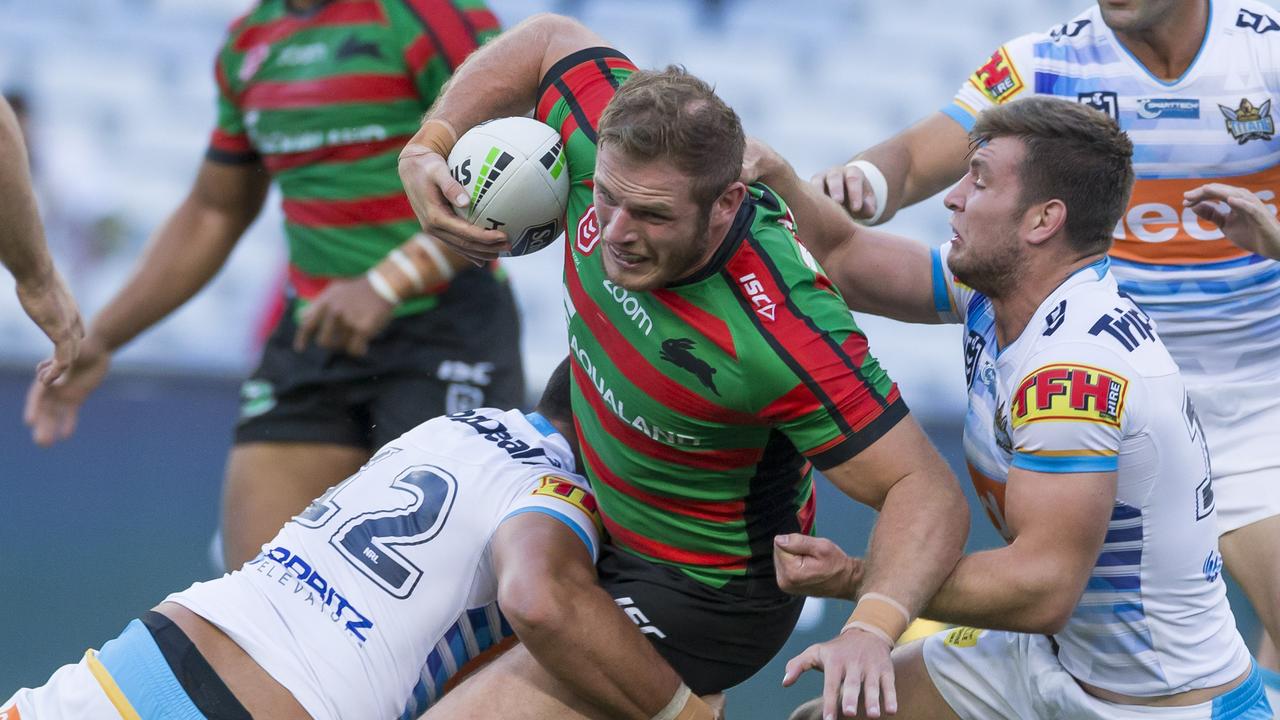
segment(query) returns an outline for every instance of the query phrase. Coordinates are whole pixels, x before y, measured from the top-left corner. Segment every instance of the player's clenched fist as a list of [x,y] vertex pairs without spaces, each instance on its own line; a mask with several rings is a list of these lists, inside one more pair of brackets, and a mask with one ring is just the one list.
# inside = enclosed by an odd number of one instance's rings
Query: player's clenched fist
[[879,217],[878,209],[883,202],[883,198],[878,198],[874,189],[864,170],[855,161],[847,164],[832,167],[813,176],[811,181],[818,189],[843,207],[855,219],[873,221]]
[[784,591],[791,594],[844,599],[853,599],[862,578],[863,565],[860,559],[850,557],[831,540],[800,534],[776,535],[774,543],[774,564],[778,585]]

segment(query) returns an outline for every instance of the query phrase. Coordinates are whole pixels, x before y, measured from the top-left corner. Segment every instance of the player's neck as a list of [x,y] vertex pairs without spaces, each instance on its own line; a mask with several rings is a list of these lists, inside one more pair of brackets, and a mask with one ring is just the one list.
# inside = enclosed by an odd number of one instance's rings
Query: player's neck
[[1209,0],[1193,0],[1176,3],[1166,16],[1155,26],[1145,31],[1125,32],[1112,29],[1117,38],[1151,74],[1165,81],[1174,81],[1184,75],[1198,54],[1208,30]]
[[995,317],[998,346],[1002,350],[1018,339],[1023,333],[1044,301],[1075,273],[1100,259],[1103,255],[1096,254],[1066,263],[1060,258],[1045,258],[1032,261],[1029,268],[1023,271],[1021,281],[1000,297],[990,297]]

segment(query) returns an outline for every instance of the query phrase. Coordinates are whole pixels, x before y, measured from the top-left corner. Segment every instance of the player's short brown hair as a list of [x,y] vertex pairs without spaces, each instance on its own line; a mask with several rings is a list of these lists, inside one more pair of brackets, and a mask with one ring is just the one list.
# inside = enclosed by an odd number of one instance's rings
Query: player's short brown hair
[[1016,137],[1024,142],[1026,153],[1019,169],[1022,206],[1057,198],[1067,207],[1066,232],[1068,242],[1081,253],[1091,254],[1108,250],[1112,242],[1112,233],[1128,204],[1134,181],[1132,164],[1133,144],[1109,115],[1087,105],[1058,98],[1036,96],[983,110],[969,134],[974,147],[999,137]]
[[693,179],[693,199],[701,208],[708,208],[721,193],[740,176],[745,145],[745,138],[740,119],[734,110],[721,100],[708,83],[690,74],[681,66],[671,65],[664,70],[637,71],[628,78],[605,108],[599,122],[598,143],[615,147],[629,157],[644,161],[663,159]]

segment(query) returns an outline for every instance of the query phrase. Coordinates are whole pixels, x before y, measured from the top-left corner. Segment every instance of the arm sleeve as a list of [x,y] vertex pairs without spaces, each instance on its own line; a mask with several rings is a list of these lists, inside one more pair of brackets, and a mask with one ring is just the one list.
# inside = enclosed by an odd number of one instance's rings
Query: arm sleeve
[[1012,467],[1047,473],[1109,472],[1118,470],[1120,444],[1128,428],[1136,424],[1133,407],[1141,407],[1133,400],[1141,391],[1141,377],[1126,360],[1111,352],[1093,345],[1074,343],[1057,345],[1031,357],[1011,395],[1009,411],[1013,449]]
[[594,497],[585,478],[575,475],[544,474],[534,478],[512,504],[503,520],[525,513],[534,512],[548,516],[564,524],[583,542],[594,561],[598,560],[603,523]]
[[[783,363],[786,371],[777,373],[784,383],[758,414],[790,439],[793,445],[821,470],[842,463],[868,447],[909,413],[896,385],[870,351],[866,336],[858,327],[840,295],[790,247],[796,244],[793,236],[781,224],[768,229],[757,228],[728,267],[735,279],[751,275],[751,281],[735,283],[739,302],[775,355],[766,361]],[[762,305],[761,297],[775,301],[772,306]],[[762,369],[761,379],[774,375]]]
[[950,104],[940,110],[959,123],[966,131],[971,130],[978,114],[984,109],[1034,93],[1034,72],[1032,66],[1033,46],[1036,35],[1030,34],[1018,38],[998,48],[980,64],[959,89]]
[[[243,115],[236,101],[236,92],[232,86],[228,70],[231,59],[228,51],[224,50],[215,61],[215,75],[217,86],[217,115],[215,128],[212,132],[206,155],[207,160],[218,163],[237,165],[257,163],[260,158],[249,137]],[[240,64],[248,63],[248,58],[240,58]]]
[[616,50],[606,47],[586,48],[567,56],[551,68],[541,82],[538,91],[535,117],[560,132],[569,166],[571,183],[588,183],[594,171],[598,127],[601,114],[620,86],[636,69],[628,58]]

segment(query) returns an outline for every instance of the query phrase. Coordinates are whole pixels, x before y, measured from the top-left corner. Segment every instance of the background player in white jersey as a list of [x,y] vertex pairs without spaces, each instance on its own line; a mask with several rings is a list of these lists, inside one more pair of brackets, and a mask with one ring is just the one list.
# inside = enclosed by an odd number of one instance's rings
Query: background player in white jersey
[[[1207,449],[1178,370],[1143,312],[1118,291],[1106,254],[1132,182],[1131,143],[1111,120],[1076,103],[1034,97],[983,112],[975,122],[969,172],[947,196],[955,236],[941,250],[859,227],[767,150],[761,163],[765,181],[779,190],[815,239],[815,254],[853,306],[913,322],[964,322],[970,403],[965,430],[966,458],[984,503],[1009,545],[965,556],[925,610],[926,617],[993,630],[957,629],[895,650],[899,718],[998,718],[1266,718],[1271,712],[1227,602],[1218,549]],[[826,540],[791,534],[776,541],[780,583],[792,591],[852,598],[857,582],[856,564]],[[843,635],[807,650],[788,664],[787,684],[809,667],[827,671],[846,639]],[[822,716],[835,717],[838,675],[827,680]],[[858,698],[845,693],[843,711],[854,716]],[[800,716],[817,716],[816,703]]]
[[[1024,35],[996,49],[962,86],[950,105],[896,136],[813,178],[855,217],[874,224],[954,183],[966,172],[967,132],[981,109],[1030,95],[1052,95],[1094,107],[1115,118],[1134,141],[1136,182],[1131,201],[1114,229],[1113,270],[1121,288],[1154,319],[1195,400],[1211,448],[1223,556],[1272,637],[1280,636],[1280,453],[1274,452],[1274,429],[1280,421],[1280,263],[1280,246],[1232,245],[1238,239],[1202,201],[1222,194],[1195,190],[1213,180],[1233,189],[1242,210],[1248,200],[1271,217],[1280,180],[1280,141],[1275,140],[1274,100],[1280,96],[1280,12],[1259,0],[1099,0],[1098,4],[1050,31]],[[1273,671],[1280,668],[1274,644],[1264,636],[1257,658]],[[1273,700],[1280,697],[1280,675],[1267,672]]]
[[593,703],[576,708],[587,716],[615,718],[712,718],[711,710],[689,691],[594,578],[600,520],[584,477],[576,475],[566,362],[556,369],[536,413],[480,409],[432,419],[385,446],[358,472],[312,503],[240,570],[172,595],[79,664],[62,667],[43,688],[19,691],[0,711],[3,720],[30,720],[171,717],[239,720],[245,718],[415,718],[434,702],[460,668],[515,632],[550,671]]

